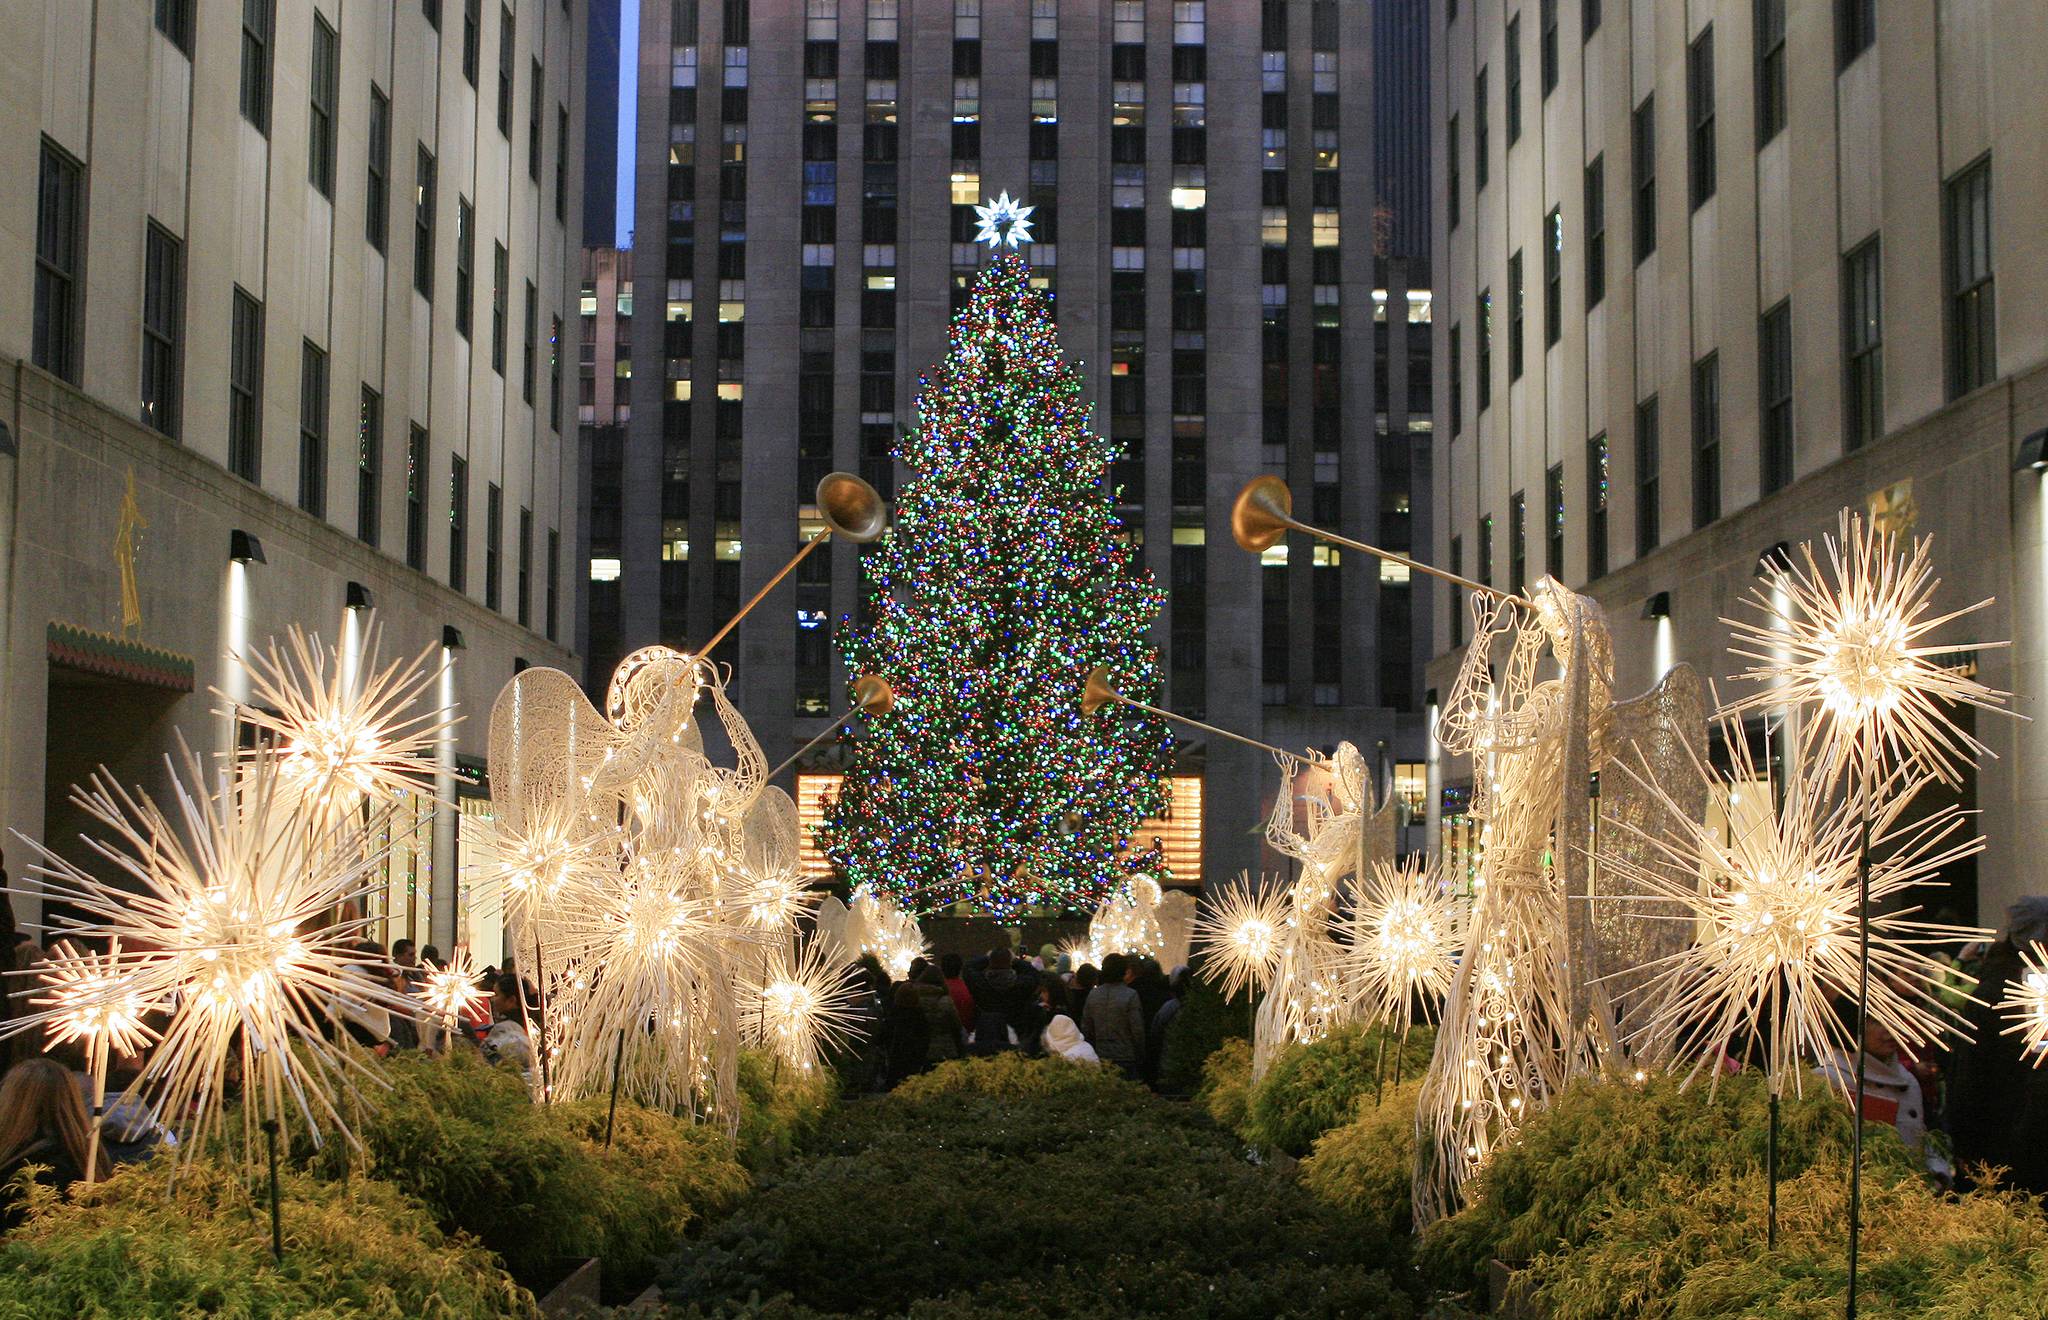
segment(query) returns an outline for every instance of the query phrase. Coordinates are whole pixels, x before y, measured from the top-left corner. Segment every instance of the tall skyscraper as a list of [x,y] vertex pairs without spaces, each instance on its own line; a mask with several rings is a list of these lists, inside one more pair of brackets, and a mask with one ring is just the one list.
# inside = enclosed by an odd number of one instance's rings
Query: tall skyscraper
[[[1999,605],[1948,630],[1954,660],[1996,688],[2034,689],[2044,656],[2042,471],[2048,470],[2048,342],[2038,328],[2048,296],[2031,151],[2048,122],[2041,99],[2002,95],[2048,54],[2048,9],[1752,0],[1670,5],[1434,0],[1437,314],[1438,558],[1474,579],[1518,589],[1547,572],[1603,602],[1615,640],[1617,696],[1640,693],[1679,660],[1724,683],[1747,663],[1728,655],[1726,623],[1786,544],[1818,539],[1847,507],[1905,534],[1934,533],[1942,610],[1997,596]],[[1958,788],[1989,843],[1984,857],[1944,869],[1954,911],[1997,924],[2007,902],[2040,887],[2024,860],[2043,847],[2042,726],[1977,715],[1974,732],[1995,750]],[[1470,630],[1461,597],[1438,612],[1435,684],[1445,686]],[[1448,844],[1455,848],[1466,765],[1442,768]]]
[[[818,527],[809,492],[830,469],[857,471],[889,496],[902,480],[889,451],[914,418],[916,375],[945,351],[947,322],[981,265],[971,207],[1006,190],[1038,209],[1029,259],[1055,301],[1064,345],[1089,373],[1098,425],[1123,447],[1114,471],[1129,532],[1170,597],[1156,629],[1173,708],[1282,745],[1355,743],[1419,796],[1425,592],[1394,567],[1295,537],[1256,560],[1231,544],[1227,512],[1240,486],[1263,471],[1285,475],[1305,517],[1396,550],[1428,543],[1412,492],[1429,488],[1428,285],[1376,229],[1372,7],[1326,0],[963,0],[917,7],[894,0],[680,0],[643,9],[639,67],[670,74],[642,80],[638,101],[631,404],[620,463],[617,562],[593,547],[592,572],[616,575],[616,629],[592,607],[592,681],[635,645],[705,639]],[[856,548],[833,546],[741,627],[731,661],[744,710],[776,757],[845,708],[832,626],[863,608]],[[1252,821],[1277,781],[1265,759],[1195,734],[1182,744],[1177,772],[1189,780],[1174,827],[1204,840],[1188,870],[1219,876],[1257,863]],[[1229,807],[1195,820],[1197,796]]]
[[117,779],[161,792],[164,756],[179,735],[204,758],[250,736],[224,709],[251,696],[243,659],[297,622],[357,664],[373,603],[388,658],[427,649],[450,665],[427,698],[466,717],[440,748],[445,804],[420,794],[396,838],[375,903],[380,938],[475,944],[481,961],[494,958],[497,916],[464,843],[488,803],[484,767],[491,701],[520,665],[580,666],[570,651],[578,505],[563,434],[575,380],[559,353],[579,270],[582,0],[405,0],[369,5],[310,0],[160,0],[150,5],[41,4],[0,8],[0,47],[17,54],[0,83],[0,156],[15,184],[0,199],[0,729],[0,812],[8,826],[82,858],[69,786],[103,763]]

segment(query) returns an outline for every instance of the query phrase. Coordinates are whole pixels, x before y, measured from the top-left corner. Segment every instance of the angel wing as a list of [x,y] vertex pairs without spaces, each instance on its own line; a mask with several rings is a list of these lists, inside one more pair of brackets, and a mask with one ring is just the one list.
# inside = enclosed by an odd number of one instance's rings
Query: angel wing
[[[1644,784],[1655,782],[1694,823],[1705,817],[1706,782],[1693,768],[1707,756],[1705,687],[1693,667],[1679,663],[1645,694],[1613,704],[1604,745],[1596,749],[1596,764],[1613,768],[1600,776],[1590,906],[1608,1001],[1630,1004],[1621,1035],[1656,1007],[1635,990],[1647,979],[1646,966],[1684,949],[1691,931],[1687,923],[1639,920],[1644,887],[1621,879],[1624,868],[1608,864],[1621,859],[1635,867],[1671,873],[1672,867],[1647,840],[1665,835],[1675,823],[1670,810]],[[1644,778],[1620,772],[1618,761],[1623,758]]]

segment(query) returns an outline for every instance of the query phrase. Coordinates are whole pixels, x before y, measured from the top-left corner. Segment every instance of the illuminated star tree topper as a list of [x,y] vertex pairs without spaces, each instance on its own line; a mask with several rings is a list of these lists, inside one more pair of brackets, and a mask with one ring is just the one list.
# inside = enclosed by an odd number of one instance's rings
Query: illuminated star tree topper
[[1165,808],[1169,735],[1154,716],[1090,720],[1078,700],[1090,669],[1103,664],[1119,691],[1148,702],[1158,700],[1158,658],[1146,639],[1162,598],[1116,517],[1117,495],[1107,478],[1117,445],[1091,429],[1082,373],[1062,356],[1049,302],[1019,255],[1000,251],[983,271],[951,330],[949,351],[920,384],[917,423],[896,451],[912,474],[898,500],[894,525],[862,560],[870,594],[868,620],[841,634],[848,675],[887,674],[898,698],[891,712],[871,715],[822,832],[827,850],[855,886],[891,896],[915,915],[967,900],[1001,916],[1027,904],[1087,912],[1130,873],[1126,860],[1134,828]]
[[1017,247],[1031,241],[1032,222],[1029,218],[1036,207],[1020,205],[1004,190],[992,204],[974,207],[980,226],[976,239],[992,248]]

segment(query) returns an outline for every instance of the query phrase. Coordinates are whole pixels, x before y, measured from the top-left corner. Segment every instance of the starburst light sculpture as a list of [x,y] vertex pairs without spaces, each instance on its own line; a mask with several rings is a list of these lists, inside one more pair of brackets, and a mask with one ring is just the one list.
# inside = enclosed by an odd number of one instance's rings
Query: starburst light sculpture
[[1376,1021],[1396,1024],[1405,1035],[1418,1005],[1427,1019],[1449,990],[1464,943],[1465,905],[1432,862],[1419,857],[1400,863],[1374,862],[1356,903],[1345,918],[1345,973],[1351,999]]
[[856,1007],[860,987],[852,968],[836,960],[820,941],[811,940],[794,954],[779,950],[772,956],[768,974],[760,986],[750,987],[741,1007],[748,1043],[765,1048],[795,1068],[807,1071],[822,1064],[831,1052],[850,1043],[860,1035]]
[[1241,989],[1256,994],[1269,985],[1276,971],[1288,933],[1290,905],[1286,891],[1276,882],[1255,885],[1246,872],[1234,882],[1205,897],[1195,922],[1195,943],[1203,959],[1202,976],[1218,983],[1226,1000],[1235,998]]
[[2048,1055],[2048,958],[2037,945],[2020,950],[2024,969],[2009,982],[2007,996],[1996,1006],[2010,1021],[2001,1034],[2020,1036],[2023,1056],[2031,1056],[2032,1065],[2038,1067]]
[[490,994],[479,982],[480,973],[469,950],[465,947],[456,950],[444,968],[427,972],[420,994],[420,1001],[440,1019],[445,1037],[453,1039],[459,1023],[489,1000]]

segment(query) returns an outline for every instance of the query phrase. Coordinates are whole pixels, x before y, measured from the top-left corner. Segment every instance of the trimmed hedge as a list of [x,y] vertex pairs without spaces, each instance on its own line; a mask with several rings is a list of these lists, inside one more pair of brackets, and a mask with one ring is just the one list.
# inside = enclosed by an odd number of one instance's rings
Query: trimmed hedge
[[834,1110],[799,1159],[768,1173],[735,1215],[685,1245],[662,1279],[669,1296],[703,1299],[689,1315],[1005,1315],[1011,1318],[1179,1314],[1218,1317],[1414,1315],[1414,1300],[1384,1272],[1403,1258],[1405,1245],[1373,1234],[1316,1202],[1292,1180],[1247,1163],[1201,1114],[1111,1076],[1056,1060],[1003,1058],[946,1064],[882,1097]]
[[736,1072],[741,1104],[736,1141],[740,1161],[749,1169],[758,1169],[787,1156],[814,1130],[839,1093],[839,1075],[827,1069],[799,1069],[786,1065],[778,1068],[772,1055],[745,1049],[740,1053]]
[[200,1315],[246,1320],[307,1317],[359,1320],[469,1320],[482,1317],[536,1318],[534,1299],[506,1276],[490,1252],[444,1235],[427,1212],[388,1184],[372,1181],[328,1182],[286,1171],[281,1180],[285,1259],[273,1260],[265,1179],[200,1160],[171,1173],[167,1163],[128,1167],[98,1186],[78,1186],[67,1203],[45,1188],[31,1196],[28,1220],[0,1243],[0,1320],[64,1316],[180,1320]]
[[391,1086],[352,1120],[362,1144],[360,1151],[330,1140],[317,1154],[302,1139],[294,1153],[314,1172],[332,1179],[361,1174],[388,1182],[418,1199],[445,1229],[467,1231],[500,1255],[517,1276],[532,1277],[556,1258],[601,1257],[609,1291],[645,1281],[659,1257],[706,1214],[723,1212],[742,1196],[749,1181],[722,1132],[621,1102],[614,1148],[601,1145],[606,1101],[536,1107],[517,1072],[492,1067],[465,1051],[443,1058],[408,1052],[389,1059],[383,1071]]
[[1179,1011],[1167,1033],[1160,1061],[1160,1087],[1167,1095],[1188,1095],[1194,1093],[1203,1081],[1205,1063],[1226,1040],[1247,1038],[1251,1019],[1246,995],[1235,1001],[1225,1001],[1218,989],[1205,981],[1194,979],[1190,984]]
[[1398,1032],[1378,1026],[1356,1024],[1335,1028],[1319,1040],[1282,1049],[1251,1089],[1239,1132],[1254,1146],[1298,1157],[1306,1154],[1320,1135],[1350,1120],[1360,1100],[1370,1101],[1381,1084],[1392,1085],[1396,1076],[1418,1078],[1427,1067],[1436,1036],[1433,1029],[1424,1025],[1412,1029],[1404,1045]]
[[1204,1063],[1201,1083],[1195,1098],[1214,1122],[1226,1131],[1243,1134],[1251,1090],[1252,1045],[1244,1038],[1232,1038],[1225,1041]]
[[1322,1202],[1365,1223],[1374,1232],[1403,1237],[1412,1231],[1411,1194],[1415,1149],[1415,1115],[1421,1085],[1419,1077],[1388,1090],[1378,1104],[1368,1095],[1357,1100],[1354,1119],[1319,1136],[1308,1156],[1301,1161],[1299,1175],[1304,1186]]

